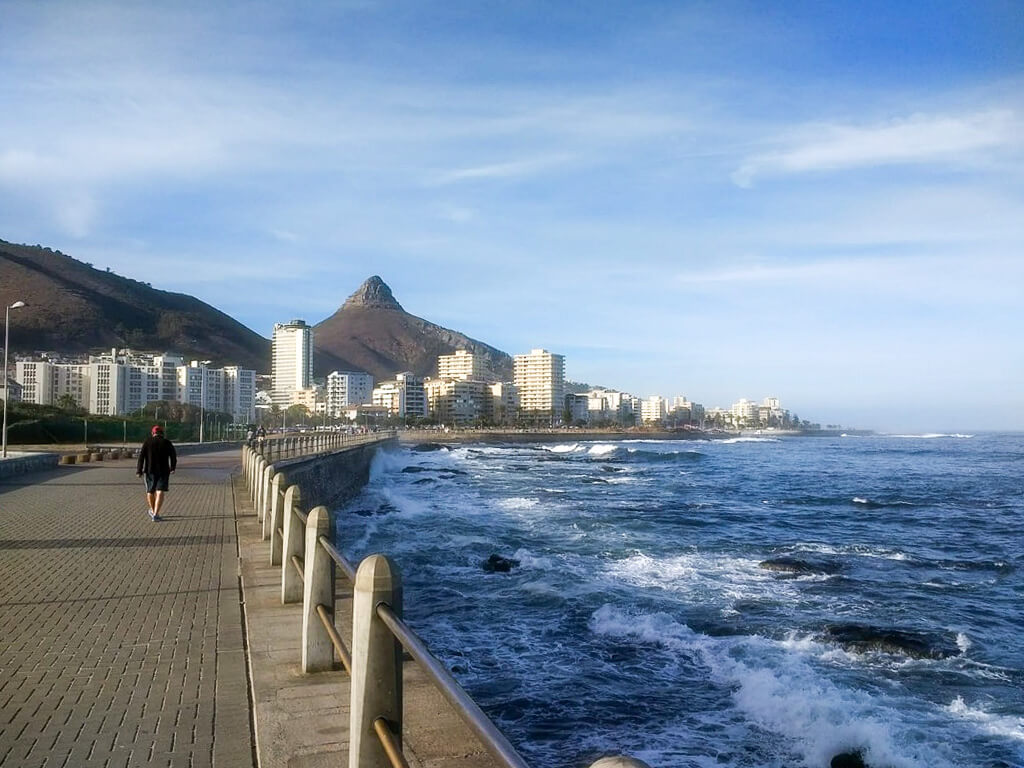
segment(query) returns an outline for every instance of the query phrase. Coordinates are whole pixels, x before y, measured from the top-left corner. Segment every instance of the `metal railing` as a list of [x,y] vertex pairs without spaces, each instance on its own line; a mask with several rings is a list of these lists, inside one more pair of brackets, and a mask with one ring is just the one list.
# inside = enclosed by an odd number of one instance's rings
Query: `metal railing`
[[[499,765],[505,768],[531,768],[509,741],[402,618],[402,585],[399,567],[386,555],[370,555],[356,567],[331,543],[332,517],[326,506],[317,506],[305,514],[301,508],[301,489],[296,485],[287,485],[285,474],[268,461],[266,447],[262,453],[247,445],[243,449],[243,465],[253,503],[262,524],[262,539],[270,538],[270,564],[281,567],[281,603],[303,603],[301,667],[304,673],[334,670],[335,653],[351,679],[350,736],[350,768],[403,768],[408,765],[402,751],[402,648],[407,651]],[[326,437],[348,437],[348,441],[332,440],[291,444],[285,451],[270,454],[284,458],[342,449],[392,438],[393,432],[362,436],[335,435]],[[335,623],[335,578],[338,567],[353,586],[352,641],[347,646]],[[599,759],[590,768],[650,768],[644,763],[629,757],[615,756]]]

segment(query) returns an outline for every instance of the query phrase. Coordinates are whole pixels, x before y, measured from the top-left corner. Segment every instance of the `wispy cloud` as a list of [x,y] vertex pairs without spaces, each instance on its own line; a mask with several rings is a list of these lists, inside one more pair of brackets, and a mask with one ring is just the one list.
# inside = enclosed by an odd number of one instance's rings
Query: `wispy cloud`
[[571,160],[571,155],[553,155],[457,169],[440,174],[432,180],[433,185],[442,186],[467,181],[492,180],[500,180],[530,177],[553,171]]
[[909,117],[866,126],[815,124],[799,129],[783,149],[748,157],[731,177],[738,186],[749,187],[759,177],[852,169],[860,167],[928,163],[934,162],[952,164],[968,162],[974,155],[1009,149],[1019,150],[1024,144],[1024,122],[1018,113],[1006,108],[969,114],[932,116],[916,114]]

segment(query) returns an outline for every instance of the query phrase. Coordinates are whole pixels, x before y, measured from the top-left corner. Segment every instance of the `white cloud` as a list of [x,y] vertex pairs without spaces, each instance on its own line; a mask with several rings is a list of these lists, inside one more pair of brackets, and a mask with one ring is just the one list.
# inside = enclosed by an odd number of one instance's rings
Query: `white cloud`
[[570,155],[553,155],[458,169],[439,174],[433,181],[433,184],[440,186],[466,181],[485,180],[500,180],[533,176],[550,171],[567,163],[570,159]]
[[868,126],[829,124],[815,124],[799,129],[782,150],[755,155],[746,159],[732,175],[733,182],[742,187],[750,187],[757,177],[850,169],[860,167],[928,163],[944,163],[954,165],[970,161],[975,156],[995,151],[1018,150],[1024,145],[1024,120],[1011,109],[995,109],[974,114],[933,116],[916,114],[906,118]]

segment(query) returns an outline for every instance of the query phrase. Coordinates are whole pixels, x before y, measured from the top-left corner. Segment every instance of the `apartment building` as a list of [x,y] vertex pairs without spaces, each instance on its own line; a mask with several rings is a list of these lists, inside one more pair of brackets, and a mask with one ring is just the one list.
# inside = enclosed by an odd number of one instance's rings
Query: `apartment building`
[[349,406],[364,404],[372,402],[373,385],[374,381],[372,375],[362,372],[354,372],[334,371],[327,376],[326,387],[327,413],[333,418],[340,418]]
[[493,411],[491,404],[492,393],[490,384],[486,382],[461,379],[438,379],[427,379],[423,384],[426,400],[427,412],[441,423],[450,425],[455,424],[465,424],[491,420]]
[[484,356],[463,350],[457,350],[453,355],[442,355],[438,357],[438,379],[492,381],[494,377]]
[[665,398],[657,395],[652,395],[642,400],[640,404],[640,418],[642,423],[647,424],[660,424],[664,419],[667,411]]
[[42,405],[56,405],[69,395],[76,406],[98,415],[119,415],[143,410],[149,403],[160,401],[184,402],[210,410],[230,413],[238,424],[254,420],[255,371],[233,366],[223,369],[212,369],[196,361],[186,366],[181,355],[155,355],[112,349],[109,354],[90,356],[87,363],[55,363],[45,360],[17,361],[15,368],[18,381],[29,383],[30,402]]
[[248,369],[244,369],[238,366],[228,366],[223,368],[223,385],[224,411],[231,414],[236,424],[248,424],[255,421],[256,371]]
[[418,417],[425,417],[427,413],[427,406],[423,379],[409,372],[404,372],[397,375],[395,380],[383,382],[372,390],[372,405],[385,408],[391,416],[405,417],[409,416]]
[[513,383],[519,392],[520,408],[523,416],[535,418],[549,418],[553,424],[560,422],[564,398],[565,367],[564,356],[552,353],[544,349],[534,349],[529,353],[514,356]]
[[283,408],[293,403],[292,392],[308,389],[312,386],[313,368],[313,330],[304,320],[295,319],[285,323],[278,323],[274,325],[272,340],[272,400]]

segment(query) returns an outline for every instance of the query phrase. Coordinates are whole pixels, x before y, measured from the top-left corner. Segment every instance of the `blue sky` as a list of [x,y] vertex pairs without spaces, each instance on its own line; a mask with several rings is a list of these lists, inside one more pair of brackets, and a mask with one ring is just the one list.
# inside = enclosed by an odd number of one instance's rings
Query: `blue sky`
[[646,394],[686,395],[710,407],[773,394],[806,419],[893,430],[1024,429],[1024,5],[1016,0],[948,2],[305,2],[129,3],[0,1],[0,239],[47,245],[161,288],[194,294],[268,337],[274,322],[300,316],[315,323],[332,313],[366,277],[379,273],[408,311],[514,353],[542,346],[566,355],[569,378]]

